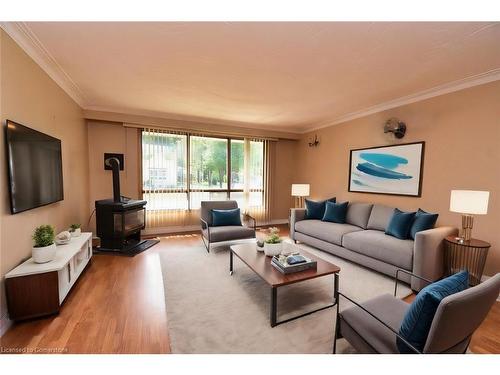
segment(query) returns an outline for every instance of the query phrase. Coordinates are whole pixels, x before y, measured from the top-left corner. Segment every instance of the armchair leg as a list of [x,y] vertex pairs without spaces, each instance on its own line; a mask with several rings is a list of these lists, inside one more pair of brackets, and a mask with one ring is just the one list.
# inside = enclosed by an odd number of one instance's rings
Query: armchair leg
[[206,241],[205,240],[205,236],[204,238],[203,234],[201,235],[202,241],[208,253],[210,253],[210,242]]

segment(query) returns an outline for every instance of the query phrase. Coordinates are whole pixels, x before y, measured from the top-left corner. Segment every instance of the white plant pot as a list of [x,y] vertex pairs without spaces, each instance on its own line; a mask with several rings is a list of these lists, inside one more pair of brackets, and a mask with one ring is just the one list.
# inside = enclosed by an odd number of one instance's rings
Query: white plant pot
[[69,232],[71,233],[71,237],[79,237],[81,234],[81,228],[79,228],[75,229],[73,232]]
[[56,252],[56,247],[55,243],[51,244],[51,245],[43,247],[33,247],[32,249],[32,253],[33,261],[36,263],[46,263],[51,261],[55,258]]
[[270,256],[279,255],[282,251],[282,242],[274,244],[264,243],[264,252],[266,256]]

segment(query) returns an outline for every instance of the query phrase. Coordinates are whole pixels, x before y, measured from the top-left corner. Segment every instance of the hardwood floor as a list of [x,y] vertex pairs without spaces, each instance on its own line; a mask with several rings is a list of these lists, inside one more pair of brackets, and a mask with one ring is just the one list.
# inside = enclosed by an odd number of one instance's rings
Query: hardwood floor
[[[170,349],[164,301],[163,284],[158,253],[179,246],[189,246],[202,244],[198,234],[179,234],[162,237],[159,244],[133,258],[107,255],[95,255],[91,264],[77,283],[64,304],[59,315],[16,324],[0,339],[0,353],[19,352],[63,353],[169,353]],[[486,320],[473,336],[470,348],[474,353],[500,353],[500,302],[496,302]],[[287,226],[280,226],[281,234],[286,236]]]
[[0,344],[3,352],[8,352],[7,348],[50,351],[69,353],[166,353],[170,351],[164,302],[163,284],[158,255],[158,251],[168,251],[168,240],[163,240],[162,243],[132,258],[108,255],[95,255],[90,265],[77,283],[62,307],[60,314],[52,317],[16,324],[1,338]]

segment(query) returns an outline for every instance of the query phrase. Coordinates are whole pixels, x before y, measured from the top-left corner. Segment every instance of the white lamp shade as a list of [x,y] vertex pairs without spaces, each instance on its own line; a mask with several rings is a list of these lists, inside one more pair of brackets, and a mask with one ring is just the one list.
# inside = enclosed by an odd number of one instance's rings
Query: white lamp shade
[[450,200],[450,211],[455,212],[466,214],[487,214],[489,195],[488,191],[457,190],[456,190],[452,190]]
[[292,184],[292,196],[303,197],[309,196],[310,190],[310,185],[308,184]]

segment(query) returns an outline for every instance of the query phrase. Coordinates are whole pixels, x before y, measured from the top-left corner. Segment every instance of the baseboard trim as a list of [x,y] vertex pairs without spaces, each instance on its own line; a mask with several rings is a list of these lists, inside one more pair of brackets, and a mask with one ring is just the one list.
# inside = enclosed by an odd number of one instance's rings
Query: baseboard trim
[[[189,225],[187,226],[175,226],[163,227],[151,228],[141,231],[141,234],[145,236],[154,235],[190,232],[197,231],[201,230],[199,225]],[[258,227],[259,226],[275,225],[288,224],[288,219],[275,219],[263,223],[259,223]]]

